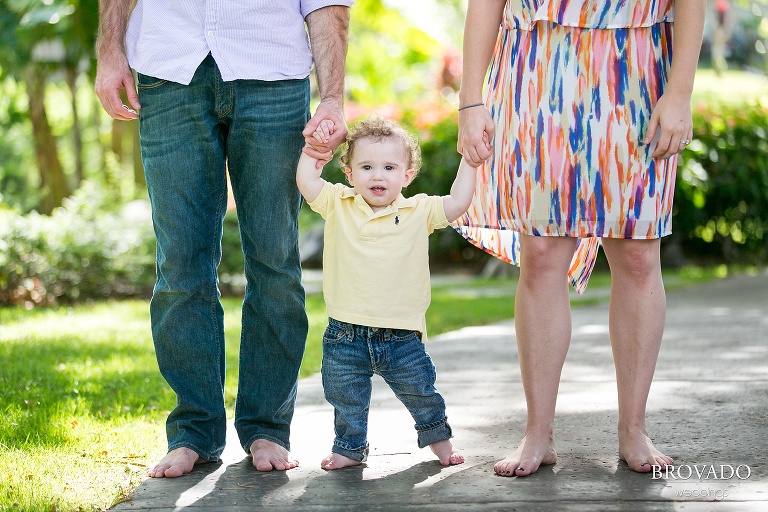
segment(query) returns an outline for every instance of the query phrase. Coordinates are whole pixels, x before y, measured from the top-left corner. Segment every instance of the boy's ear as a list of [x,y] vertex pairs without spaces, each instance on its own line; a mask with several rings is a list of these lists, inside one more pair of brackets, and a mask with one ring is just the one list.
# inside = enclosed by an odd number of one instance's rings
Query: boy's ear
[[405,171],[405,178],[403,186],[406,187],[412,182],[415,177],[416,173],[416,171],[414,168],[410,168]]
[[344,174],[346,175],[347,181],[350,185],[355,186],[353,185],[352,176],[352,172],[351,168],[347,167],[344,167],[343,170]]

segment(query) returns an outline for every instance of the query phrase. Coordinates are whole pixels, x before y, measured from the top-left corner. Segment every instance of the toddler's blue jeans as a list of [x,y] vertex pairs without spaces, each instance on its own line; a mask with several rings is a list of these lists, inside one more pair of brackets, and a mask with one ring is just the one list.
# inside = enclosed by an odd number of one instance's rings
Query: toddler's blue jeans
[[332,451],[358,461],[366,460],[368,453],[367,427],[372,385],[371,377],[375,373],[383,378],[414,419],[420,448],[452,437],[451,428],[447,422],[444,399],[434,387],[436,376],[434,365],[416,331],[361,326],[338,321],[330,317],[323,339],[322,380],[326,399],[335,409],[335,438]]

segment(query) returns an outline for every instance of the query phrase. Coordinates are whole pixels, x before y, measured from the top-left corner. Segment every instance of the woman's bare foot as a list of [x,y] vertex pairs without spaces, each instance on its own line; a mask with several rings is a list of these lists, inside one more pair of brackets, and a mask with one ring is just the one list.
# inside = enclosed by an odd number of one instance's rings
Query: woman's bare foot
[[497,475],[506,477],[517,476],[526,476],[531,474],[538,470],[541,465],[548,465],[555,464],[557,460],[557,456],[553,438],[550,436],[535,439],[531,434],[523,438],[515,451],[510,455],[495,465],[494,470]]
[[362,461],[358,461],[336,453],[330,453],[321,463],[321,468],[327,470],[334,470],[352,466],[360,465]]
[[445,439],[429,445],[432,451],[438,458],[441,464],[445,466],[460,464],[464,462],[464,457],[458,450],[454,449],[449,439]]
[[295,468],[299,466],[299,462],[292,459],[288,451],[275,443],[264,439],[258,439],[251,444],[250,449],[253,461],[253,466],[259,471],[267,472],[273,470],[283,471]]
[[179,477],[190,472],[199,459],[199,455],[190,448],[182,447],[169,451],[162,460],[147,470],[147,476],[154,478],[161,478],[165,477],[172,478]]
[[656,449],[647,434],[644,430],[637,430],[619,429],[619,455],[620,459],[625,461],[632,470],[638,472],[651,472],[653,466],[659,466],[663,468],[673,463],[673,459]]

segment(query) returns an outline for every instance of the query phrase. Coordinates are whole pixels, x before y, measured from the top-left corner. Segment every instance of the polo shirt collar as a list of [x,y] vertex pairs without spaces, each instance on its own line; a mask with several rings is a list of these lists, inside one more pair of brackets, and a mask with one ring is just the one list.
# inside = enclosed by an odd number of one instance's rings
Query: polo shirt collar
[[413,208],[416,204],[416,200],[412,198],[407,198],[400,194],[398,196],[389,206],[374,213],[370,206],[360,194],[355,194],[353,188],[347,188],[343,193],[342,197],[346,198],[354,196],[354,203],[366,214],[378,217],[390,214],[404,208]]

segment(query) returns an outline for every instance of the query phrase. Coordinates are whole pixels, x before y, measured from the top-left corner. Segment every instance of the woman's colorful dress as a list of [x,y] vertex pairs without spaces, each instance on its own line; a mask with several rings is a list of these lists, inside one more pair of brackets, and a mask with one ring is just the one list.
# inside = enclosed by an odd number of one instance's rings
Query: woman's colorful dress
[[581,294],[593,267],[601,237],[652,239],[670,235],[672,206],[677,157],[658,161],[650,157],[657,143],[642,144],[653,108],[664,89],[671,62],[673,0],[597,0],[591,1],[557,0],[508,0],[487,83],[485,102],[496,125],[493,156],[479,168],[475,196],[469,211],[456,222],[456,229],[479,247],[510,263],[519,264],[519,234],[579,237],[568,278]]

